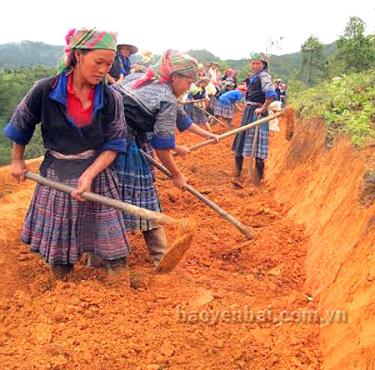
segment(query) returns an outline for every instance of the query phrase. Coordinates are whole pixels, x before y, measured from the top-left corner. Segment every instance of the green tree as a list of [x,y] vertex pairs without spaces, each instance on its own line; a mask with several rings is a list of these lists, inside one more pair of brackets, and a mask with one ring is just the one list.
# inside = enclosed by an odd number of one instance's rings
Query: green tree
[[302,60],[301,61],[301,73],[303,79],[307,85],[312,85],[320,80],[325,73],[324,68],[325,65],[324,62],[323,45],[315,36],[310,36],[301,47]]
[[375,63],[375,47],[371,36],[364,36],[365,28],[365,23],[358,17],[350,17],[346,27],[344,33],[339,39],[337,43],[337,51],[336,58],[337,62],[342,64],[344,73],[351,72],[349,71],[359,72],[370,68]]
[[[45,77],[52,76],[57,73],[55,69],[42,66],[35,66],[31,67],[23,67],[16,69],[11,69],[9,68],[0,73],[0,165],[9,164],[11,145],[10,141],[3,135],[2,131],[4,126],[9,120],[15,108],[22,98],[37,80]],[[25,158],[32,158],[41,155],[44,151],[41,138],[40,129],[40,125],[37,125],[34,135],[26,150]]]

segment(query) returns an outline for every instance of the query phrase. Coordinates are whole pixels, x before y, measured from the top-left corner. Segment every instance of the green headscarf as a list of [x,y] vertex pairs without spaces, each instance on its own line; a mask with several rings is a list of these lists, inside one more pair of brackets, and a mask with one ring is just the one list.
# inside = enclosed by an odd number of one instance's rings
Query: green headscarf
[[65,38],[66,42],[64,59],[61,68],[62,70],[70,67],[71,65],[74,50],[83,49],[87,50],[100,49],[104,49],[116,51],[117,50],[116,39],[116,34],[111,32],[102,31],[98,31],[94,28],[95,29],[78,29],[80,30],[73,29],[69,30]]

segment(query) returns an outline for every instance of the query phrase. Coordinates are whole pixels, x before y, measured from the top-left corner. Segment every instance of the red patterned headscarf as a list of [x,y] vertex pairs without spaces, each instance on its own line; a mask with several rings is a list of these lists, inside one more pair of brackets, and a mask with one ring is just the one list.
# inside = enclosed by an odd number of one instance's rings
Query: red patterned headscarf
[[93,49],[106,49],[116,51],[116,43],[117,41],[115,33],[103,31],[98,31],[95,29],[70,29],[65,37],[66,45],[64,50],[65,54],[62,68],[70,68],[74,49],[75,50],[80,49],[92,50]]
[[151,80],[156,80],[162,83],[170,81],[171,77],[175,72],[182,76],[196,81],[198,69],[198,62],[193,58],[187,54],[184,54],[178,51],[169,49],[161,57],[158,63],[155,67],[148,70],[147,71],[145,76],[134,83],[133,87],[137,88],[141,86],[147,82]]

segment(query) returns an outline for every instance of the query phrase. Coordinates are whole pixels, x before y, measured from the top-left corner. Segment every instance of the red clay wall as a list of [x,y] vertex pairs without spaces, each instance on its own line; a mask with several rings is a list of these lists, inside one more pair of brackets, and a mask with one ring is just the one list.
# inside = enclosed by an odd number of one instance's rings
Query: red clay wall
[[324,369],[375,369],[375,204],[365,207],[359,202],[365,168],[375,156],[374,149],[360,152],[356,150],[343,138],[335,146],[329,149],[325,146],[325,131],[321,122],[315,121],[299,122],[294,137],[290,142],[285,141],[282,132],[272,138],[272,156],[269,161],[268,178],[274,185],[277,200],[290,204],[288,216],[305,226],[311,240],[306,263],[307,275],[306,290],[311,292],[312,297],[319,300],[319,311],[324,315],[325,310],[346,310],[349,323],[321,324],[321,349],[324,359]]

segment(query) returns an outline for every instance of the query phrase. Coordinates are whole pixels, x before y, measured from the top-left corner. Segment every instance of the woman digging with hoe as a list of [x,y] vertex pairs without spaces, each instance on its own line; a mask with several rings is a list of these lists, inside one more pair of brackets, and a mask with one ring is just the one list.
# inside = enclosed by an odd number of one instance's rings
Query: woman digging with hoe
[[99,194],[112,198],[119,199],[116,176],[110,166],[118,153],[125,151],[125,123],[121,98],[115,91],[104,84],[103,79],[111,67],[116,51],[116,39],[114,34],[93,29],[70,30],[66,37],[65,62],[62,72],[56,76],[38,81],[18,105],[9,123],[4,130],[7,137],[13,141],[13,148],[11,168],[12,174],[18,182],[25,181],[27,168],[23,158],[25,147],[33,135],[36,124],[41,123],[43,141],[46,152],[40,168],[41,175],[48,179],[70,185],[76,188],[70,195],[40,184],[36,186],[33,198],[25,220],[21,238],[23,242],[30,245],[31,251],[39,253],[51,267],[54,274],[61,278],[69,273],[83,252],[90,252],[103,258],[106,268],[111,270],[125,265],[129,249],[122,213],[108,206],[88,201],[83,201],[82,194],[90,189]]
[[[174,162],[171,154],[172,150],[180,151],[175,142],[175,132],[176,126],[180,131],[189,130],[205,137],[217,138],[217,136],[202,129],[193,123],[178,105],[178,97],[184,93],[197,78],[198,65],[196,60],[186,54],[173,50],[168,50],[161,57],[158,64],[144,74],[136,73],[129,76],[121,83],[113,87],[122,94],[128,131],[127,136],[127,148],[126,153],[122,153],[117,157],[116,166],[119,179],[121,196],[123,201],[152,211],[160,212],[161,208],[155,186],[151,167],[140,151],[150,153],[154,149],[162,164],[169,170],[174,184],[179,188],[183,189],[187,184],[186,179]],[[141,217],[137,217],[124,213],[124,219],[127,230],[141,230],[150,253],[153,264],[157,266],[165,253],[167,246],[166,234],[163,227]]]

